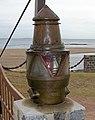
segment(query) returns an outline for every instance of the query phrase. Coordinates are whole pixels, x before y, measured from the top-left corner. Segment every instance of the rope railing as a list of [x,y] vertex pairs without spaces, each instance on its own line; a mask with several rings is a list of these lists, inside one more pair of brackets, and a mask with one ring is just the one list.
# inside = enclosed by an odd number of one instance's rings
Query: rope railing
[[24,62],[19,65],[18,65],[14,67],[7,67],[3,66],[2,65],[3,69],[8,70],[17,69],[23,66],[26,62],[26,59]]
[[84,56],[79,62],[74,65],[69,68],[72,69],[78,66],[84,59]]

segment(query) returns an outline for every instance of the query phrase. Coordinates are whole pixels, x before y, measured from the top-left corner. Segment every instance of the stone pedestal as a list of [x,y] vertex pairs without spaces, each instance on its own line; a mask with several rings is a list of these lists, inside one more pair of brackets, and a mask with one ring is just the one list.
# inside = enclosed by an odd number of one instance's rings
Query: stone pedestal
[[85,108],[81,105],[74,101],[68,98],[66,98],[65,102],[57,105],[48,105],[40,106],[34,103],[29,99],[19,100],[14,102],[14,106],[13,110],[14,114],[14,120],[84,120],[85,118]]

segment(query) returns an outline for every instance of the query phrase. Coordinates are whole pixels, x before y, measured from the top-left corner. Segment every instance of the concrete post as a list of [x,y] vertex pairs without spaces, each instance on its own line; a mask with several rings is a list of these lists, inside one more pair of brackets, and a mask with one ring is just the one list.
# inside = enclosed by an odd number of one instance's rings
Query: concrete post
[[56,105],[51,105],[47,106],[49,105],[40,106],[34,103],[29,99],[19,100],[14,102],[14,110],[13,108],[14,116],[14,120],[84,120],[85,118],[85,108],[83,106],[76,102],[68,98],[66,98],[66,101],[60,104]]

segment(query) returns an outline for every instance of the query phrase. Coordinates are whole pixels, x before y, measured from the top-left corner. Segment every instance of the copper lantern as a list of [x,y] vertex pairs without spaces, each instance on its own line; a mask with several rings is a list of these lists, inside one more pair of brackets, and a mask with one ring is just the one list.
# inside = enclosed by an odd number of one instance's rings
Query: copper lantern
[[30,87],[29,93],[34,102],[38,103],[39,104],[44,104],[51,105],[60,103],[64,101],[66,96],[69,92],[69,91],[67,88],[69,80],[70,73],[69,72],[69,51],[66,51],[64,47],[64,44],[61,43],[61,38],[60,34],[59,25],[58,20],[59,22],[59,18],[46,4],[38,13],[33,19],[35,21],[34,25],[35,25],[34,31],[33,44],[31,47],[31,49],[27,51],[27,75],[28,83]]

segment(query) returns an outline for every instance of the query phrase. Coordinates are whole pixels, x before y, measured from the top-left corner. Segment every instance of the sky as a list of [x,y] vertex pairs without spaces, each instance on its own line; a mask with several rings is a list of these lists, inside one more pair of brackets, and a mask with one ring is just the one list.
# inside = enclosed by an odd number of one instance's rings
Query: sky
[[[61,36],[62,38],[71,39],[95,39],[95,0],[46,0],[46,4],[59,16],[60,20],[60,28]],[[0,38],[8,38],[19,17],[25,6],[28,1],[29,0],[0,0]],[[31,2],[20,23],[13,36],[15,38],[32,38],[33,36],[33,27],[34,29],[32,18],[34,17],[35,1],[36,0],[31,0]]]

